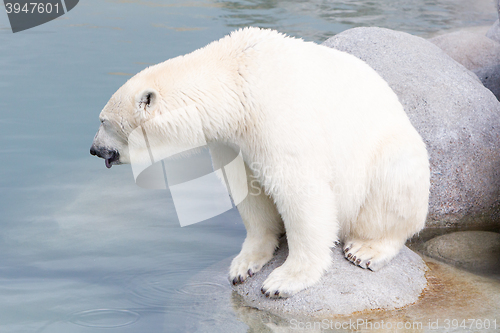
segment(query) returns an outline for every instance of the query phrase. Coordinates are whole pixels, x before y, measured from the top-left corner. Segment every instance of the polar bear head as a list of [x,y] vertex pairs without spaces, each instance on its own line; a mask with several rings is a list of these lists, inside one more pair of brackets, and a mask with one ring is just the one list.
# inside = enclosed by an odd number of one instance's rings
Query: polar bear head
[[223,139],[233,135],[244,122],[242,110],[245,104],[242,100],[243,90],[242,79],[238,72],[237,60],[233,57],[227,57],[225,52],[218,52],[220,41],[185,56],[178,57],[148,68],[137,74],[125,83],[110,99],[99,116],[101,123],[90,150],[91,154],[103,158],[107,167],[147,159],[151,156],[151,148],[166,147],[176,147],[180,151],[186,147],[197,147],[213,140]]
[[128,139],[134,129],[140,126],[145,120],[152,119],[154,115],[160,112],[160,107],[159,94],[154,81],[146,83],[147,80],[146,75],[137,75],[120,88],[111,98],[101,112],[99,117],[101,124],[95,137],[90,150],[91,154],[105,159],[105,163],[108,168],[115,164],[130,163],[130,156],[128,148]]

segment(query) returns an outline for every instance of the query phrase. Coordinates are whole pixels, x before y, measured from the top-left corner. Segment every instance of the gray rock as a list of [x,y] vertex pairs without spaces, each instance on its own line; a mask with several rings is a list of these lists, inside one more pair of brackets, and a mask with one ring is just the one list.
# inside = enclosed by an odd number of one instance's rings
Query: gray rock
[[486,88],[488,88],[497,98],[500,102],[500,64],[488,67],[485,67],[475,71],[474,72],[478,77]]
[[493,94],[483,86],[477,76],[452,59],[434,44],[421,38],[404,33],[380,28],[355,28],[343,32],[327,40],[324,45],[350,53],[362,59],[375,69],[388,83],[398,96],[414,126],[426,142],[430,157],[431,175],[431,190],[427,226],[448,226],[456,224],[481,225],[495,225],[500,216],[500,104]]
[[233,287],[247,305],[277,315],[290,318],[299,317],[326,317],[330,315],[346,315],[360,311],[376,309],[397,309],[416,302],[427,284],[425,276],[426,266],[421,257],[405,247],[390,263],[376,272],[360,268],[352,264],[345,259],[340,246],[332,250],[333,267],[324,275],[319,283],[286,299],[270,299],[261,294],[260,290],[263,282],[272,271],[284,262],[288,254],[288,249],[286,241],[282,240],[280,247],[272,260],[259,272],[240,285]]
[[[496,65],[498,66],[488,67],[483,69],[476,72],[476,74],[487,88],[489,89],[494,93],[498,100],[500,100],[500,66]],[[500,21],[496,19],[496,21],[486,34],[486,38],[487,37],[493,40],[498,43],[500,43]],[[497,12],[500,19],[500,0],[497,0]]]
[[500,74],[498,71],[500,64],[500,44],[489,38],[476,33],[465,31],[459,31],[438,36],[429,40],[440,48],[456,61],[475,73],[479,78],[485,87],[494,93],[498,100],[500,100],[500,83],[499,78]]
[[[499,20],[496,20],[496,21],[486,34],[487,37],[499,43],[500,43],[500,25]],[[500,0],[498,0],[497,3],[497,11],[499,19],[500,19]]]
[[500,25],[499,20],[496,20],[495,22],[486,33],[486,37],[490,38],[491,39],[496,42],[500,43]]
[[448,54],[453,59],[461,64],[471,71],[475,71],[482,68],[494,66],[500,64],[500,44],[485,36],[465,31],[458,31],[456,32],[448,33],[430,39],[429,41],[435,44]]
[[[348,332],[359,331],[392,332],[398,323],[423,323],[421,329],[411,329],[407,331],[436,333],[446,331],[441,325],[439,330],[429,324],[437,321],[441,323],[450,318],[461,320],[471,318],[487,318],[491,325],[494,320],[500,323],[500,281],[497,277],[480,276],[451,266],[429,257],[423,257],[430,269],[426,273],[428,283],[426,289],[417,302],[400,309],[385,311],[365,311],[346,316],[324,313],[324,317],[288,316],[280,312],[279,306],[274,310],[275,314],[265,311],[261,311],[247,304],[244,298],[230,287],[228,279],[228,270],[232,258],[228,258],[201,271],[192,277],[181,290],[185,291],[188,286],[196,286],[197,295],[192,295],[187,303],[190,307],[185,316],[192,323],[183,328],[183,332],[324,332]],[[349,323],[359,321],[373,323],[392,323],[392,329],[377,329],[363,326],[350,328]],[[297,322],[316,324],[326,320],[329,325],[327,329],[303,328],[297,327]],[[168,309],[175,309],[178,303],[169,303]],[[356,280],[351,280],[351,284],[359,284]],[[312,303],[309,307],[314,308],[316,304]],[[458,332],[451,328],[448,332]],[[190,317],[195,313],[198,317]],[[262,272],[258,272],[252,279]]]
[[494,274],[500,273],[500,233],[481,231],[464,231],[462,232],[456,232],[436,237],[428,241],[424,245],[424,253],[429,256],[453,265],[459,267],[478,272]]

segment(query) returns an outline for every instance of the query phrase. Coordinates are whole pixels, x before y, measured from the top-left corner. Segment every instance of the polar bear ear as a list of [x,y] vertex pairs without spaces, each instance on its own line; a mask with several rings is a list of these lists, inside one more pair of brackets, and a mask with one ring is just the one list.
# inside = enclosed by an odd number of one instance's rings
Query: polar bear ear
[[137,95],[135,100],[136,106],[136,111],[146,118],[152,114],[152,111],[158,100],[158,92],[153,89],[146,89]]

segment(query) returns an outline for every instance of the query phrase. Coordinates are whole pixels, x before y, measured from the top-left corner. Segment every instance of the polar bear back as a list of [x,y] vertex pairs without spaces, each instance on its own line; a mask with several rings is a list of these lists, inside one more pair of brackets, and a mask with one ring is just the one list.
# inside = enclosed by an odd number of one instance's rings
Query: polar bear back
[[[398,98],[386,82],[366,63],[350,54],[312,43],[288,37],[273,31],[254,29],[242,29],[223,39],[207,46],[222,49],[235,48],[233,54],[238,57],[238,71],[248,85],[252,108],[250,112],[255,113],[260,120],[251,130],[251,140],[246,139],[240,142],[243,151],[250,155],[249,160],[258,161],[267,166],[285,162],[286,169],[309,170],[314,167],[319,170],[319,176],[341,189],[342,193],[339,197],[339,219],[350,219],[356,215],[373,183],[379,181],[390,181],[392,176],[401,177],[417,170],[428,172],[427,155],[424,143],[410,122]],[[397,164],[399,169],[394,169],[394,156],[405,161]],[[390,191],[385,184],[380,188]],[[250,141],[253,147],[245,147]],[[266,179],[260,179],[265,187]],[[422,191],[428,191],[423,184]]]

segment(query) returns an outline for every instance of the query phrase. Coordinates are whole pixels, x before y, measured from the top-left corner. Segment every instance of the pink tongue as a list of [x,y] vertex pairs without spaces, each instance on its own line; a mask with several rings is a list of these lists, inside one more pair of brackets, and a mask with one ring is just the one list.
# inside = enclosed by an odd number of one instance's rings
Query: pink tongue
[[107,168],[111,168],[112,164],[111,166],[110,161],[109,159],[105,159],[105,164]]

